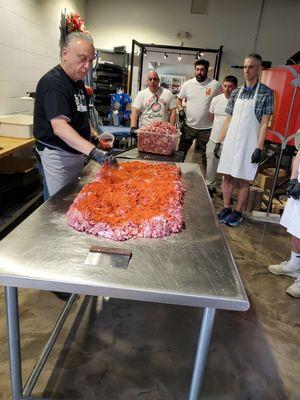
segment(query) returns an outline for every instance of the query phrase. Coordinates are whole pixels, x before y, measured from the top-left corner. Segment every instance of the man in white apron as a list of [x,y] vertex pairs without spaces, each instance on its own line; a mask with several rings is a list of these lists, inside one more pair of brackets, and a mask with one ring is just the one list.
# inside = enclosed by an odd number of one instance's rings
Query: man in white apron
[[[249,54],[244,61],[244,72],[245,84],[240,88],[233,91],[230,97],[226,111],[229,115],[225,120],[222,131],[217,141],[215,149],[215,154],[218,158],[219,149],[224,138],[224,142],[217,172],[224,175],[222,187],[223,195],[224,207],[218,214],[219,221],[230,226],[238,226],[243,218],[242,212],[246,207],[249,195],[251,181],[254,179],[260,161],[265,139],[266,131],[270,117],[273,113],[273,90],[258,81],[261,70],[262,57],[257,54]],[[238,201],[234,212],[230,208],[234,179],[238,186]]]
[[295,282],[287,288],[286,292],[294,297],[300,297],[300,137],[297,148],[298,152],[293,164],[291,179],[288,186],[287,194],[289,198],[283,213],[280,223],[287,228],[287,230],[292,236],[291,256],[289,260],[281,262],[279,265],[269,265],[269,271],[278,275],[286,275],[293,278],[296,278]]
[[222,130],[223,124],[227,117],[226,110],[229,98],[233,90],[238,86],[238,82],[236,77],[232,75],[229,75],[224,78],[222,85],[223,93],[220,94],[212,99],[209,110],[210,113],[213,117],[213,123],[211,133],[206,148],[207,167],[206,172],[206,184],[211,197],[213,197],[213,194],[217,192],[215,188],[216,184],[217,169],[219,160],[219,157],[215,157],[214,153],[216,142]]

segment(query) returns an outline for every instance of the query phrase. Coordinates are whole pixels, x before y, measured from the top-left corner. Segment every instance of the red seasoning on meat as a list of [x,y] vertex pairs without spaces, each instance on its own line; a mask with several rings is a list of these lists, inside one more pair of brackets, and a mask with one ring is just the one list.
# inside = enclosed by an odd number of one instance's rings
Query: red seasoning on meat
[[121,164],[119,169],[113,170],[106,166],[102,167],[97,178],[92,182],[85,185],[74,201],[67,213],[67,224],[79,231],[84,231],[88,233],[120,241],[140,237],[148,238],[168,236],[176,232],[180,232],[183,227],[183,196],[184,192],[180,177],[181,172],[179,167],[162,163],[150,164],[138,161]]
[[138,130],[138,148],[140,151],[165,155],[170,155],[175,152],[180,134],[176,127],[167,122],[161,121],[155,121],[151,123]]

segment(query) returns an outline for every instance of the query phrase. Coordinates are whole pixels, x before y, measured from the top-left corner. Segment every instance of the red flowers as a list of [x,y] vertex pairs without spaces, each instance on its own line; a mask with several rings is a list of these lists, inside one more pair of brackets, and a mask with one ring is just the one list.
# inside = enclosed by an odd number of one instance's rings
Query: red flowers
[[67,33],[69,34],[73,32],[78,32],[76,31],[83,32],[88,33],[88,32],[85,27],[84,23],[84,19],[82,18],[78,12],[72,13],[72,12],[66,16],[66,25]]

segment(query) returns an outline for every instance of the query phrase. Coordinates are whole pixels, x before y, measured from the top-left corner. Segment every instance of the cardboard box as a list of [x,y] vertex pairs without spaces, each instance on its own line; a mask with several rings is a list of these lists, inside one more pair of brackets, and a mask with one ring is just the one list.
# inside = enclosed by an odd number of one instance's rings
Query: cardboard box
[[263,189],[259,187],[251,186],[247,204],[246,211],[250,212],[254,210],[258,211],[261,209],[261,205],[263,196]]
[[[273,183],[275,171],[275,168],[267,168],[267,169],[262,171],[262,172],[257,174],[256,179],[255,177],[254,185],[263,189],[271,189]],[[278,179],[277,177],[276,185],[280,184],[280,183],[286,179],[285,172],[282,168],[279,171]]]
[[[286,200],[281,201],[276,198],[273,198],[272,203],[271,213],[276,214],[282,214],[286,204]],[[269,207],[268,206],[269,198],[269,194],[263,196],[263,200],[265,204],[265,208]]]

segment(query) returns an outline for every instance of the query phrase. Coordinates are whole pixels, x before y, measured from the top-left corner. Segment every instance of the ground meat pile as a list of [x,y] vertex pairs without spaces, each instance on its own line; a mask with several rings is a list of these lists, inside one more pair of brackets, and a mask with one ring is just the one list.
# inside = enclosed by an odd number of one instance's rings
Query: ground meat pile
[[179,167],[162,163],[150,164],[138,161],[121,163],[119,169],[113,169],[108,166],[104,166],[100,169],[99,174],[95,180],[85,185],[74,201],[67,213],[67,224],[79,231],[84,231],[91,234],[120,241],[138,237],[151,238],[163,237],[182,230],[183,226],[183,188],[180,177],[181,172]]
[[161,154],[165,155],[169,155],[173,154],[176,149],[177,144],[180,134],[176,128],[167,122],[161,121],[155,121],[143,127],[138,130],[138,146],[139,150],[145,152]]

